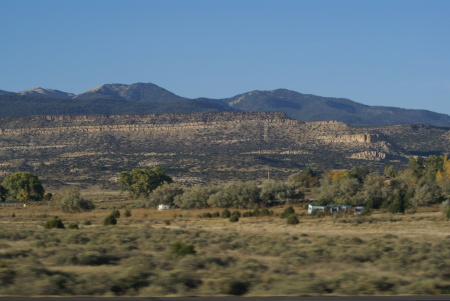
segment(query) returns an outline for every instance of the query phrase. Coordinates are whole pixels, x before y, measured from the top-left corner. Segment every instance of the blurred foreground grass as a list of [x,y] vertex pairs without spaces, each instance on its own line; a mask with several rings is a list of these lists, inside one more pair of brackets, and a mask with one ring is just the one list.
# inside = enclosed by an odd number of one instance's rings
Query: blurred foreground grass
[[[120,216],[116,226],[102,226],[102,220],[111,212],[107,204],[89,212],[74,214],[63,213],[44,204],[26,208],[6,207],[0,208],[0,295],[29,295],[164,296],[195,295],[369,295],[450,294],[450,222],[445,220],[441,213],[434,211],[403,215],[376,213],[366,217],[344,216],[308,217],[301,208],[295,208],[301,222],[297,226],[289,225],[277,216],[284,208],[275,208],[275,217],[241,217],[236,224],[221,218],[199,218],[203,213],[221,211],[220,209],[156,211],[152,209],[131,209],[131,217]],[[45,229],[42,225],[56,214],[67,224],[78,223],[79,229]],[[191,251],[178,253],[176,248]]]

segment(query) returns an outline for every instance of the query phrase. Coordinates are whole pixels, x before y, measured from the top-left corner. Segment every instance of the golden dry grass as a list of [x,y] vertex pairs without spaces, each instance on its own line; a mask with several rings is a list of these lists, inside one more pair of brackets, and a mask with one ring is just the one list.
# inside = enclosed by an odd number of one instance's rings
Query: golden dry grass
[[[97,192],[92,193],[98,197],[95,202],[98,209],[80,213],[65,213],[48,204],[0,207],[0,221],[3,225],[4,234],[0,239],[0,282],[10,269],[21,280],[45,277],[45,284],[37,281],[35,286],[24,294],[30,295],[51,294],[76,294],[89,286],[89,295],[134,295],[145,296],[196,295],[230,295],[230,285],[237,281],[248,286],[247,295],[261,296],[266,295],[330,294],[341,295],[368,294],[439,294],[450,290],[445,269],[450,266],[447,249],[450,232],[450,223],[437,208],[423,208],[412,214],[393,215],[379,210],[368,216],[326,216],[321,218],[308,216],[302,206],[294,206],[301,224],[293,226],[277,216],[285,207],[272,208],[275,216],[263,217],[241,217],[236,224],[222,218],[201,218],[203,213],[223,212],[220,208],[197,209],[193,210],[173,209],[161,211],[143,208],[131,209],[132,217],[123,217],[124,208],[132,208],[134,201],[108,194],[106,198]],[[195,244],[199,256],[175,259],[170,257],[170,245],[176,241]],[[65,224],[78,223],[81,230],[45,230],[42,224],[54,216],[60,217]],[[103,220],[115,208],[120,208],[121,215],[116,226],[103,227]],[[59,287],[51,281],[57,281],[53,274],[66,279],[73,287]],[[16,262],[23,252],[32,252],[34,260]],[[32,267],[38,263],[47,276],[43,276]],[[0,293],[16,292],[13,284],[7,289],[0,289]],[[111,257],[113,261],[106,263],[94,263],[98,260]],[[144,287],[134,287],[142,279],[146,278]],[[110,283],[117,285],[123,289],[115,292]],[[97,284],[91,284],[92,279],[103,279]],[[26,239],[20,237],[21,231],[26,231]],[[190,282],[192,277],[199,280],[197,284]],[[238,210],[242,213],[250,210]],[[84,225],[88,221],[93,225]]]
[[[450,224],[436,207],[421,208],[418,212],[413,214],[395,215],[381,211],[373,213],[370,217],[340,216],[327,216],[320,218],[308,216],[306,210],[298,206],[293,206],[300,217],[300,224],[296,226],[287,225],[284,220],[276,216],[284,210],[284,206],[273,208],[275,216],[269,217],[253,217],[247,218],[241,217],[239,223],[230,223],[227,219],[217,218],[200,218],[203,213],[223,212],[221,208],[194,209],[172,209],[160,211],[145,208],[131,209],[132,217],[119,219],[119,224],[131,225],[148,224],[158,227],[201,229],[208,229],[208,231],[237,231],[243,233],[274,235],[286,233],[293,234],[301,233],[323,235],[352,235],[368,237],[387,233],[407,237],[411,237],[415,240],[430,240],[442,238],[450,234]],[[97,209],[90,211],[78,213],[66,213],[47,204],[33,204],[24,209],[21,205],[0,207],[1,222],[24,224],[39,224],[56,215],[66,222],[79,222],[89,221],[96,225],[101,225],[104,219],[119,203],[125,206],[135,201],[100,201],[95,202],[105,209]],[[170,221],[171,225],[166,225],[164,221]],[[120,209],[122,216],[125,209]],[[249,210],[238,210],[242,213]],[[231,212],[239,209],[230,209]],[[10,218],[14,214],[16,218]]]
[[[327,216],[320,218],[307,216],[304,209],[294,206],[301,223],[292,227],[278,217],[284,207],[273,208],[275,216],[242,218],[235,224],[221,218],[201,218],[202,213],[223,211],[215,208],[192,210],[175,209],[160,211],[153,209],[131,209],[132,217],[123,217],[124,209],[120,209],[122,214],[117,226],[103,227],[102,222],[115,206],[128,207],[132,201],[98,200],[99,209],[80,213],[65,213],[46,204],[23,207],[0,207],[0,220],[7,229],[0,240],[0,257],[5,258],[0,276],[14,268],[17,277],[41,277],[31,266],[38,263],[15,263],[10,254],[32,251],[41,268],[45,270],[49,283],[37,283],[25,294],[76,294],[88,286],[92,295],[118,294],[148,296],[193,295],[229,295],[229,287],[236,279],[249,287],[248,295],[333,294],[337,295],[370,294],[441,293],[446,291],[446,274],[439,270],[448,266],[440,253],[440,242],[448,240],[450,224],[436,208],[427,208],[414,214],[394,215],[379,211],[365,217],[347,216]],[[170,244],[177,240],[194,243],[199,253],[196,257],[179,259],[169,258]],[[59,216],[66,224],[75,222],[79,223],[80,230],[45,230],[42,223],[54,216]],[[77,279],[70,287],[58,287],[58,282],[53,283],[52,273],[69,281]],[[107,264],[91,262],[109,256],[121,259]],[[28,231],[29,239],[16,238],[22,229]],[[136,290],[133,285],[144,279],[145,287]],[[430,260],[430,269],[420,264],[421,260]],[[110,282],[123,287],[123,291],[112,289]],[[14,292],[16,288],[12,285],[2,293]],[[399,263],[403,255],[408,268]],[[427,259],[426,253],[433,251],[433,258]],[[91,283],[93,279],[104,279],[98,284]],[[192,277],[199,280],[199,284],[191,283]],[[82,225],[89,220],[93,225]],[[427,279],[421,287],[421,279]]]

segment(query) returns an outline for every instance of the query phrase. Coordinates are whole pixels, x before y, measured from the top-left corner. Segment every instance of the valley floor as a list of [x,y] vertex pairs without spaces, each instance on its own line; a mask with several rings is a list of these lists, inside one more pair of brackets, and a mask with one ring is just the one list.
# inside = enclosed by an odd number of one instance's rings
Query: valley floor
[[[437,295],[450,293],[450,224],[436,208],[425,208],[414,214],[396,215],[380,212],[367,216],[326,216],[321,218],[308,216],[300,206],[293,206],[301,223],[287,226],[286,220],[277,216],[284,208],[273,208],[276,215],[269,217],[242,217],[235,224],[224,218],[199,218],[205,212],[219,212],[223,209],[182,210],[174,209],[159,212],[153,209],[132,208],[132,202],[104,201],[97,201],[97,209],[89,212],[70,214],[56,210],[47,204],[33,205],[26,208],[16,206],[0,207],[0,294],[25,296],[48,295],[137,296],[216,296],[233,295],[256,296],[343,295]],[[45,229],[42,224],[57,214],[65,223],[66,229]],[[121,215],[116,226],[103,226],[103,221],[113,208],[120,208]],[[124,208],[131,208],[131,217],[123,217]],[[79,229],[69,229],[69,224],[77,224]]]

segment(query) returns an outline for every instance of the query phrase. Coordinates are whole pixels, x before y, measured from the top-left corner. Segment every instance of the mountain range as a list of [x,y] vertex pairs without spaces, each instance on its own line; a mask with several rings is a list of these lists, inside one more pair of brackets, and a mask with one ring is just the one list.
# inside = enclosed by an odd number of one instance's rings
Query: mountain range
[[106,84],[77,95],[56,90],[40,88],[32,89],[16,93],[0,90],[0,116],[7,117],[42,115],[118,114],[192,113],[225,112],[241,111],[248,112],[283,112],[289,117],[303,122],[324,121],[337,121],[358,126],[373,126],[403,124],[427,124],[435,126],[450,127],[450,116],[426,110],[416,110],[393,107],[371,106],[358,103],[348,99],[316,96],[283,89],[268,91],[253,91],[223,99],[199,98],[193,99],[179,96],[154,84],[148,83],[136,83],[131,85],[119,84]]

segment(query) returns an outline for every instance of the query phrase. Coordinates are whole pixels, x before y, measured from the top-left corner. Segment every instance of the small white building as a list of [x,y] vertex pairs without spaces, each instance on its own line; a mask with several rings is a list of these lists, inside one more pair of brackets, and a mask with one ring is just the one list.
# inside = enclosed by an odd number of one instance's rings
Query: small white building
[[342,212],[353,211],[356,215],[361,213],[364,208],[364,206],[354,206],[356,207],[348,206],[318,206],[310,204],[308,206],[308,214],[312,214],[315,211],[320,211],[324,213],[335,214],[339,212]]
[[169,205],[160,204],[159,206],[158,204],[157,210],[159,211],[166,210],[170,209]]

